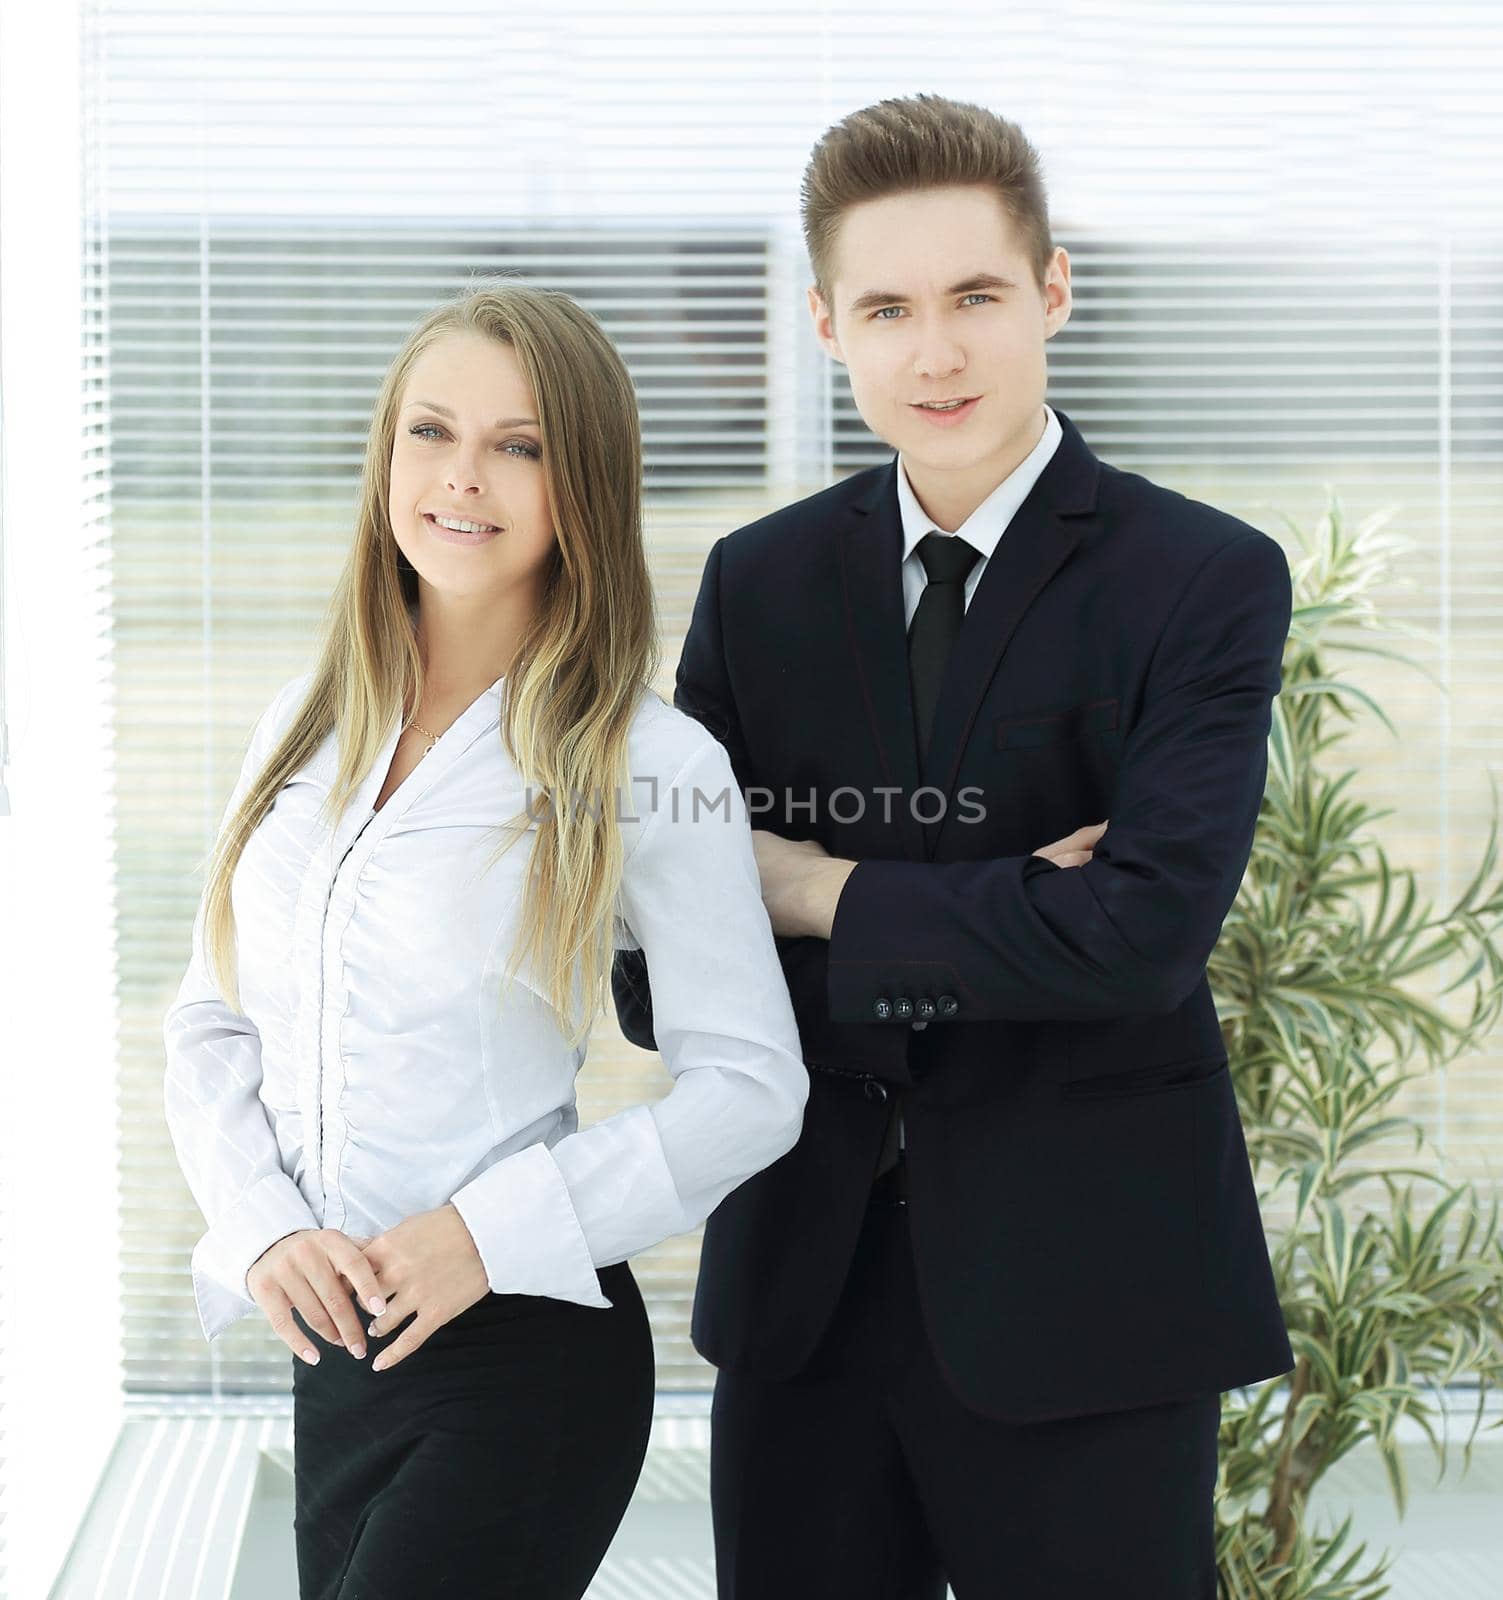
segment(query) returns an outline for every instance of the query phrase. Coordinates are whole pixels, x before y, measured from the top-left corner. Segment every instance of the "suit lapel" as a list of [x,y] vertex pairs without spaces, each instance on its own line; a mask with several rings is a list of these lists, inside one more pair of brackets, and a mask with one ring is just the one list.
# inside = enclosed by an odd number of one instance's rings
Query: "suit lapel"
[[[927,757],[920,774],[913,719],[901,577],[902,533],[896,493],[897,457],[876,472],[848,507],[840,542],[847,630],[863,679],[865,704],[886,783],[902,790],[894,812],[906,858],[932,859],[947,819],[955,809],[954,793],[961,759],[984,698],[1019,621],[1040,592],[1073,553],[1095,509],[1100,464],[1067,416],[1055,408],[1063,433],[1056,451],[1004,532],[977,585],[944,675]],[[939,821],[923,824],[913,818],[910,800],[920,783],[942,790],[946,803]],[[926,794],[918,807],[925,816],[939,812],[938,799]]]
[[[896,492],[896,457],[871,475],[871,482],[848,506],[840,537],[844,613],[848,636],[862,678],[863,698],[885,785],[901,791],[889,799],[906,859],[925,859],[924,835],[909,806],[919,780],[901,579],[902,535]],[[878,796],[863,796],[867,804],[876,805]]]
[[[947,801],[941,820],[924,828],[930,856],[937,849],[945,823],[955,810],[954,794],[961,760],[983,700],[1018,624],[1026,610],[1075,550],[1085,525],[1082,519],[1094,514],[1100,465],[1066,415],[1055,408],[1063,433],[1056,450],[1004,532],[979,581],[945,671],[925,766],[925,782],[943,790]],[[926,814],[939,808],[937,802],[923,808]]]
[[[982,574],[945,669],[925,769],[925,782],[945,792],[946,805],[938,820],[924,827],[930,856],[937,848],[944,821],[952,811],[959,765],[978,712],[1008,644],[1025,610],[1074,549],[1080,535],[1067,524],[1060,523],[1049,508],[1025,501],[1014,516]],[[931,795],[922,809],[927,817],[939,811],[939,801]]]

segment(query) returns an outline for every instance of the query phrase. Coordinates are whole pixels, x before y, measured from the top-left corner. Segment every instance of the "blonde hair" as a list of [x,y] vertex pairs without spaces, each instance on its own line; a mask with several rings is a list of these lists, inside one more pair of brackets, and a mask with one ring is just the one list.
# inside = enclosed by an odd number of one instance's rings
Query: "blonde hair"
[[[354,537],[329,605],[306,698],[222,830],[210,864],[205,899],[205,945],[213,976],[227,1000],[239,1010],[231,884],[240,856],[283,785],[337,728],[339,766],[320,816],[333,827],[408,707],[422,705],[424,675],[410,609],[417,604],[417,575],[396,544],[388,513],[391,458],[400,397],[415,359],[442,335],[475,331],[510,346],[535,396],[555,543],[538,607],[506,675],[500,738],[528,787],[541,786],[549,801],[498,824],[509,834],[488,867],[536,822],[521,920],[504,981],[531,962],[572,1046],[584,1037],[605,1000],[623,855],[617,796],[628,782],[627,739],[635,708],[659,670],[659,645],[641,526],[642,478],[640,427],[633,385],[623,361],[595,318],[567,295],[511,279],[489,280],[432,311],[411,332],[381,382],[367,438]],[[582,1012],[574,1016],[575,981],[582,991]]]
[[929,94],[887,99],[853,112],[829,128],[814,146],[801,183],[801,219],[807,251],[819,295],[832,310],[831,276],[838,225],[848,208],[891,195],[942,186],[979,185],[995,191],[1020,235],[1037,283],[1043,288],[1053,251],[1046,193],[1038,153],[1017,125],[980,106]]

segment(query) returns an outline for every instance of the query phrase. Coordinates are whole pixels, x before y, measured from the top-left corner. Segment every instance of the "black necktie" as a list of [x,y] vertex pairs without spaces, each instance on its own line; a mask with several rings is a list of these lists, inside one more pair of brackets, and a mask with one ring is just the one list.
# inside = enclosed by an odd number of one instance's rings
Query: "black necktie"
[[[960,537],[933,532],[924,536],[915,548],[928,578],[909,627],[908,642],[911,687],[921,766],[925,759],[946,664],[964,618],[964,584],[981,553]],[[900,1100],[893,1096],[875,1177],[880,1177],[895,1166],[899,1158]]]
[[921,539],[915,549],[928,577],[908,630],[908,647],[913,704],[921,766],[925,760],[946,663],[965,616],[964,584],[981,553],[960,537],[931,531]]

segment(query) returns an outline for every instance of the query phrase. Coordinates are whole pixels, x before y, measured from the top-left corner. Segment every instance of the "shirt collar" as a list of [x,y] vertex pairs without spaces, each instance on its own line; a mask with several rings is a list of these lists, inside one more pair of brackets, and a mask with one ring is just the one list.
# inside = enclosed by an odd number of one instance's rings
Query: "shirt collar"
[[[989,559],[1003,533],[1052,456],[1062,437],[1062,428],[1051,407],[1044,405],[1046,419],[1043,434],[1033,449],[981,503],[955,532]],[[898,455],[897,492],[904,537],[903,559],[910,557],[921,539],[936,526],[922,509],[908,479],[905,465]]]

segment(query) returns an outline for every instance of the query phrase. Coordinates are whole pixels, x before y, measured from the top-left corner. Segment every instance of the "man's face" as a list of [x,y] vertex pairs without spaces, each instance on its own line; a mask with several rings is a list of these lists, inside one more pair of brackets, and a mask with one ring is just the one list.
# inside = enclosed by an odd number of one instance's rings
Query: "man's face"
[[[808,297],[817,335],[828,352],[847,367],[856,406],[867,426],[931,478],[982,479],[993,465],[1005,462],[997,481],[1034,442],[1046,385],[1045,341],[1069,319],[1070,303],[1068,255],[1056,248],[1041,288],[1000,199],[987,188],[964,186],[937,188],[865,202],[847,211],[838,226],[829,286],[831,306],[811,286]],[[965,401],[950,413],[925,408],[924,402]]]

